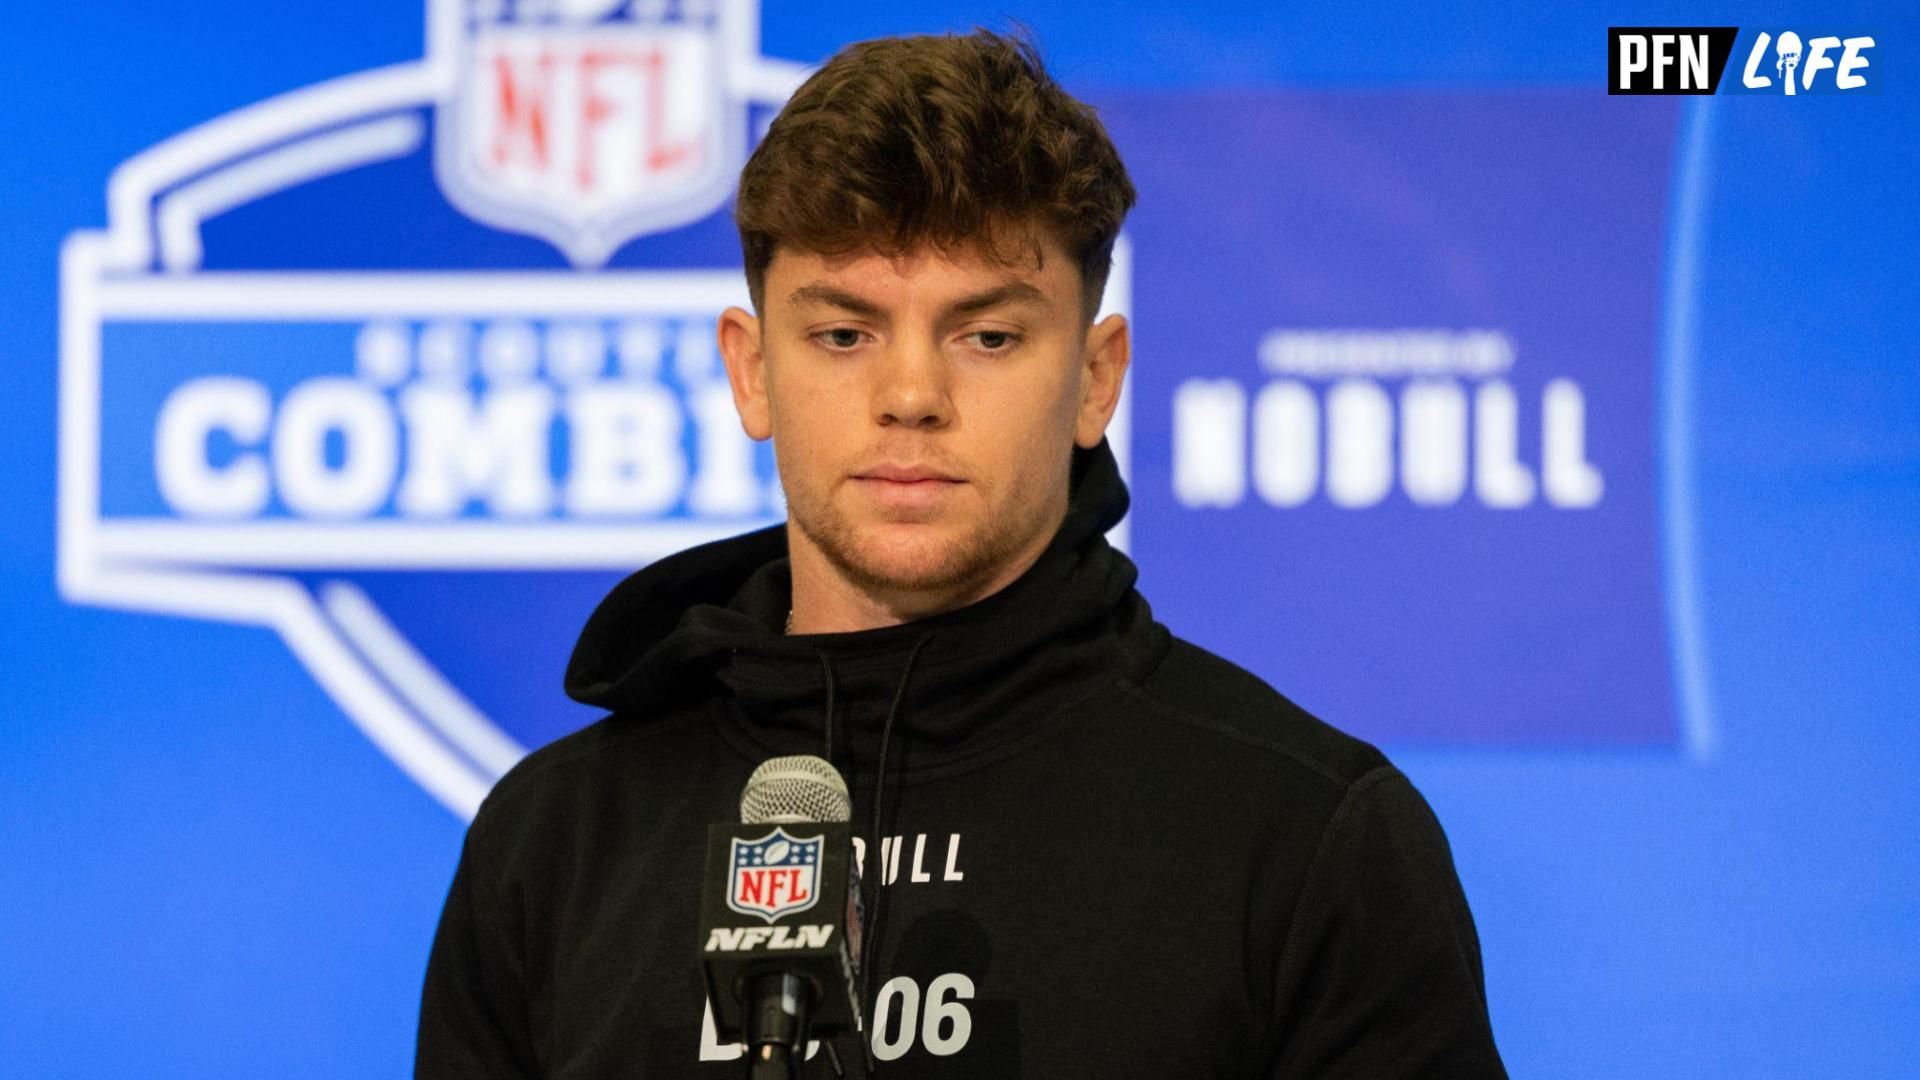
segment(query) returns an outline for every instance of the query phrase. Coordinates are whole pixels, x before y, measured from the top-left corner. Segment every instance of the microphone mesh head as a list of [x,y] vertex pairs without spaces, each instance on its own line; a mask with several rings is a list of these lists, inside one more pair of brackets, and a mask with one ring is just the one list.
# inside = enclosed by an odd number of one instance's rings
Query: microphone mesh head
[[741,797],[740,816],[742,824],[809,822],[847,822],[851,816],[851,802],[845,782],[837,770],[822,758],[808,754],[768,759],[751,774]]

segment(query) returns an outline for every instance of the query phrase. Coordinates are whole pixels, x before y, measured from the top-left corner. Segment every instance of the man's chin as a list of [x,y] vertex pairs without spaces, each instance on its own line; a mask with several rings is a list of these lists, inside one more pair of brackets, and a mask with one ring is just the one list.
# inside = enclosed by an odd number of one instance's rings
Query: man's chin
[[977,547],[928,526],[890,525],[876,528],[843,547],[827,551],[828,557],[852,583],[871,591],[938,593],[962,587],[991,572]]

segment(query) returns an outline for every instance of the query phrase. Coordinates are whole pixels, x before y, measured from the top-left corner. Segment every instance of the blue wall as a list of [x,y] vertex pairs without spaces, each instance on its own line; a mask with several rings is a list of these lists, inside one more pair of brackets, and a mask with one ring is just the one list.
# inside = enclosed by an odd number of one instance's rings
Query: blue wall
[[[1920,364],[1911,341],[1920,292],[1910,58],[1920,22],[1893,4],[1802,5],[1780,25],[1876,33],[1875,95],[1637,101],[1603,96],[1605,24],[1751,22],[1735,5],[1603,10],[1578,6],[1180,4],[1115,16],[1106,5],[1058,0],[1020,9],[1066,82],[1103,107],[1142,184],[1132,287],[1142,358],[1135,373],[1134,534],[1145,590],[1176,631],[1248,664],[1330,720],[1381,740],[1437,806],[1482,930],[1495,1028],[1515,1076],[1902,1076],[1920,1059],[1920,725]],[[7,503],[0,540],[0,1076],[393,1076],[407,1072],[420,972],[464,824],[363,736],[268,629],[68,602],[55,579],[59,251],[67,234],[104,225],[106,178],[128,157],[203,120],[321,80],[420,57],[422,15],[407,4],[350,2],[283,10],[212,0],[190,5],[15,4],[0,19],[11,58],[0,77],[0,434]],[[1552,516],[1421,515],[1397,506],[1366,518],[1241,504],[1212,518],[1175,498],[1171,399],[1184,378],[1261,379],[1253,347],[1265,326],[1535,325],[1549,335],[1556,321],[1621,337],[1609,350],[1555,352],[1613,412],[1588,441],[1618,500],[1598,540]],[[858,37],[1003,22],[1001,9],[915,2],[775,3],[763,15],[764,52],[809,63]],[[551,639],[485,661],[526,667],[529,701],[556,698],[564,638],[601,579],[588,575],[556,587]],[[1302,163],[1342,153],[1362,190],[1387,161],[1411,192],[1301,223],[1316,197]],[[1313,593],[1315,560],[1352,541],[1416,555]],[[1360,293],[1401,256],[1488,267],[1482,293],[1437,270],[1375,300]],[[1585,554],[1590,612],[1526,622],[1563,579],[1540,568]],[[1444,610],[1474,635],[1436,662],[1394,616],[1445,628]],[[1471,592],[1440,587],[1497,544],[1516,545],[1512,576],[1489,564]],[[513,732],[530,744],[586,718],[558,701]],[[1339,136],[1323,151],[1257,137],[1274,119]],[[1208,265],[1245,257],[1266,294],[1207,283]],[[1200,592],[1226,574],[1269,604],[1227,611]],[[1200,574],[1181,551],[1207,534],[1231,540]],[[106,432],[109,454],[150,454],[142,429]],[[1474,136],[1451,146],[1407,117],[1435,117]],[[1385,674],[1373,692],[1342,664],[1356,652]],[[369,593],[407,607],[405,584],[368,580]],[[1345,636],[1288,635],[1300,612]],[[1193,186],[1241,144],[1213,194]],[[1226,223],[1200,220],[1209,200],[1241,207]],[[479,702],[501,713],[527,709],[510,694]],[[1404,228],[1387,210],[1437,207]],[[1366,244],[1405,244],[1369,265]],[[1333,280],[1329,297],[1284,287]]]

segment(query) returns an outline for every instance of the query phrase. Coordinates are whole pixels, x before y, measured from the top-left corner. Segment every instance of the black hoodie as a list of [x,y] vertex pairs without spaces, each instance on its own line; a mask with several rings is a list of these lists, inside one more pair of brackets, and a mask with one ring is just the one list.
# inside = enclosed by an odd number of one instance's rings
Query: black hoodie
[[[1050,547],[1013,585],[966,608],[896,626],[852,633],[784,636],[791,580],[783,526],[691,549],[635,573],[605,599],[584,630],[567,672],[567,693],[612,715],[531,755],[496,785],[471,827],[427,968],[416,1073],[420,1078],[728,1076],[744,1073],[737,1049],[716,1044],[706,1012],[695,927],[708,823],[737,820],[737,798],[752,767],[771,755],[824,753],[849,777],[858,832],[883,837],[867,868],[870,955],[865,1004],[878,1074],[918,1077],[1503,1077],[1489,1027],[1477,939],[1440,827],[1414,787],[1374,749],[1321,723],[1247,672],[1175,637],[1153,620],[1130,561],[1104,540],[1128,501],[1106,443],[1075,454],[1069,511]],[[868,1069],[851,1040],[836,1055],[852,1077]],[[823,1052],[808,1075],[833,1075]]]

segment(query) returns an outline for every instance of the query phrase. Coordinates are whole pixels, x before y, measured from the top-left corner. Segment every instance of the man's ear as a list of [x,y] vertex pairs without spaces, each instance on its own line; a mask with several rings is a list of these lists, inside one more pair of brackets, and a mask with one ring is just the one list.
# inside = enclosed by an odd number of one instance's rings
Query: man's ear
[[1081,370],[1081,395],[1075,433],[1075,443],[1085,449],[1098,445],[1117,407],[1125,374],[1130,362],[1130,330],[1125,316],[1113,314],[1090,327],[1087,333]]
[[770,402],[767,386],[765,360],[762,349],[759,320],[740,307],[730,306],[722,314],[717,325],[718,343],[730,384],[733,398],[745,433],[754,440],[763,441],[771,437]]

